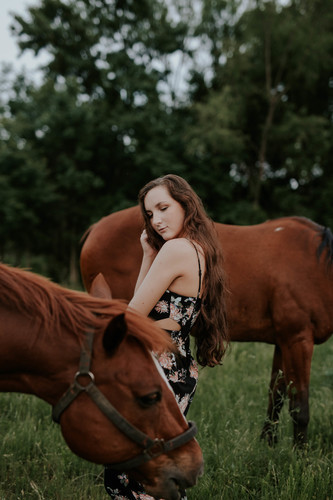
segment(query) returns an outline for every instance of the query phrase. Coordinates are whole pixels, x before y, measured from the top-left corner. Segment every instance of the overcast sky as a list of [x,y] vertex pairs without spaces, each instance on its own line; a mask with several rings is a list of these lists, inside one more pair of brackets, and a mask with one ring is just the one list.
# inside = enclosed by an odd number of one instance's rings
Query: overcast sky
[[[34,68],[38,65],[38,61],[31,55],[27,53],[19,58],[18,56],[19,52],[15,40],[13,36],[11,36],[9,27],[11,20],[10,12],[12,11],[19,14],[24,15],[26,11],[27,6],[36,5],[40,4],[39,0],[0,0],[0,63],[5,62],[11,62],[17,69],[23,66],[30,68]],[[289,0],[280,0],[280,4],[285,4]]]
[[[23,55],[19,56],[19,49],[16,42],[16,38],[11,35],[10,26],[12,19],[11,12],[26,17],[27,7],[32,6],[40,5],[40,0],[0,0],[0,66],[3,63],[11,63],[14,67],[15,73],[23,68],[28,69],[29,76],[38,81],[40,74],[37,69],[38,65],[47,61],[47,53],[41,55],[36,59],[30,51],[26,51]],[[178,56],[176,53],[173,63],[175,67],[174,82],[172,86],[174,90],[180,93],[182,88],[183,75],[181,65],[179,65]]]
[[16,39],[11,34],[9,26],[10,26],[11,20],[10,12],[14,12],[19,14],[24,15],[28,6],[39,4],[39,0],[0,0],[0,63],[4,62],[13,64],[16,69],[20,69],[24,66],[28,69],[33,69],[39,64],[33,56],[34,55],[26,54],[20,57],[19,56],[19,50],[16,43]]

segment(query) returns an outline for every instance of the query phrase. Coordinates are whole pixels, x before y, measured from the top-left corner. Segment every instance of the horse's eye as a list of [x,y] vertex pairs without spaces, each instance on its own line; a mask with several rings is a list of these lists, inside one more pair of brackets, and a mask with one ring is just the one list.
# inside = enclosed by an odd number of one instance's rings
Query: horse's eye
[[140,405],[145,408],[148,408],[153,406],[161,400],[161,394],[160,390],[155,392],[151,393],[137,398]]

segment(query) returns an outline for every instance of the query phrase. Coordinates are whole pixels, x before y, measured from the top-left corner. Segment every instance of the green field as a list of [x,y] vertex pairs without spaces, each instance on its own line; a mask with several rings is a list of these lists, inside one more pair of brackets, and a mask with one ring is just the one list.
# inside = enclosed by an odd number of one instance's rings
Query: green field
[[[187,492],[189,500],[221,499],[226,500],[254,499],[285,500],[328,500],[333,498],[333,343],[332,339],[325,344],[316,347],[313,360],[310,396],[311,419],[309,429],[309,447],[302,453],[293,451],[291,422],[286,407],[282,411],[278,445],[271,449],[259,439],[261,427],[264,421],[267,401],[267,392],[273,348],[262,344],[234,344],[222,367],[201,370],[198,390],[189,414],[189,419],[195,420],[199,429],[198,440],[203,450],[205,461],[205,473],[196,486]],[[34,397],[17,394],[0,394],[0,500],[33,499],[81,500],[88,499],[96,500],[110,498],[104,493],[102,468],[79,459],[69,451],[62,438],[59,426],[51,422],[51,407]]]

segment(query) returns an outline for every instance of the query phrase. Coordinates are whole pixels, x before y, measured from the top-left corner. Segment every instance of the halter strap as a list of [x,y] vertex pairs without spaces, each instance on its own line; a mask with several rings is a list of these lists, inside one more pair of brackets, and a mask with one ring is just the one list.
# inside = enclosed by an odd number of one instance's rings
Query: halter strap
[[90,330],[86,332],[85,341],[81,351],[79,366],[79,370],[74,377],[74,381],[58,402],[53,406],[52,417],[55,422],[60,423],[60,418],[62,414],[76,398],[79,394],[83,392],[90,396],[96,405],[120,431],[137,444],[143,449],[142,453],[132,458],[119,463],[106,464],[110,469],[120,470],[133,468],[185,444],[192,439],[193,439],[197,432],[197,428],[194,422],[188,421],[189,427],[182,433],[167,441],[159,438],[152,438],[134,426],[122,416],[98,388],[95,384],[95,379],[94,375],[90,370],[94,335],[94,331]]

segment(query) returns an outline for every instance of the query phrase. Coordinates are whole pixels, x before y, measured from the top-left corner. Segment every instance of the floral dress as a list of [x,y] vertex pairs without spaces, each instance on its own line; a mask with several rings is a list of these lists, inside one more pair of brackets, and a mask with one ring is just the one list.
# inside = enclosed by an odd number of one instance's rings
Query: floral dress
[[[185,416],[193,399],[197,384],[198,376],[198,366],[192,355],[190,348],[190,332],[199,314],[201,305],[200,291],[201,289],[201,267],[197,248],[193,245],[197,253],[199,272],[199,283],[198,292],[196,297],[190,297],[177,294],[169,290],[166,290],[149,315],[152,319],[157,320],[168,318],[172,319],[179,324],[181,330],[167,330],[178,349],[178,353],[164,353],[160,355],[159,361],[174,392],[179,406]],[[104,477],[105,488],[108,494],[115,500],[154,500],[144,490],[141,484],[131,479],[124,473],[119,472],[106,467]],[[182,492],[181,500],[186,500],[186,492]]]
[[192,355],[190,348],[190,331],[200,311],[201,300],[199,296],[195,297],[182,296],[173,292],[166,290],[166,291],[154,308],[150,315],[155,320],[167,318],[171,318],[179,324],[181,328],[179,331],[175,330],[171,331],[167,330],[178,349],[178,353],[171,353],[165,352],[158,359],[175,394],[179,406],[184,415],[186,415],[195,392],[198,376],[198,369],[197,364]]

